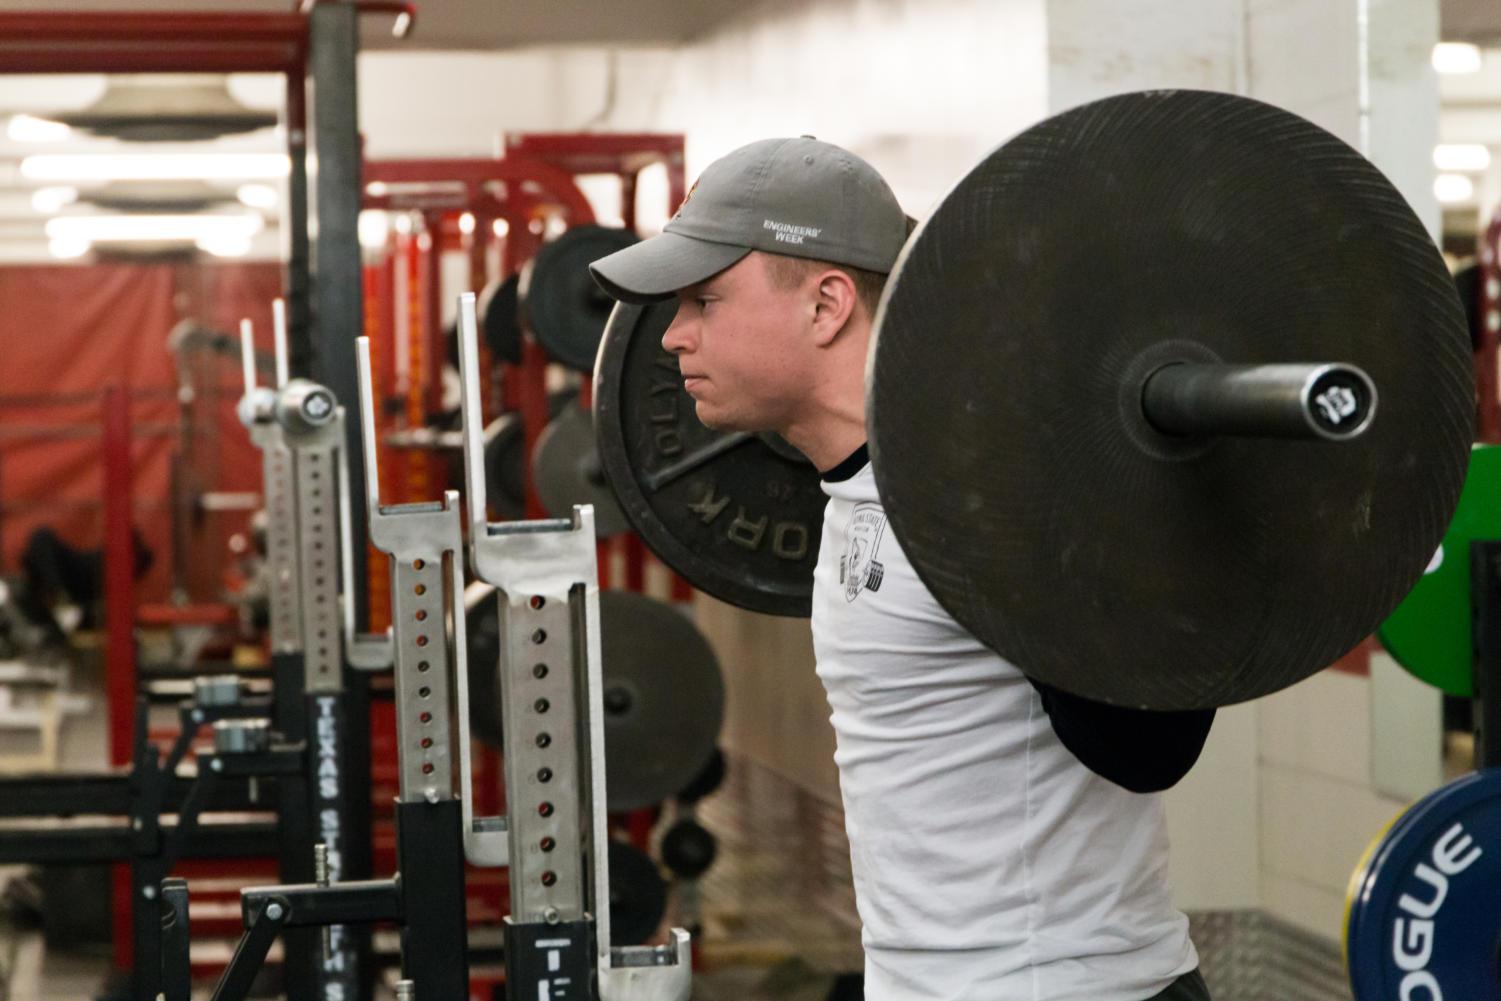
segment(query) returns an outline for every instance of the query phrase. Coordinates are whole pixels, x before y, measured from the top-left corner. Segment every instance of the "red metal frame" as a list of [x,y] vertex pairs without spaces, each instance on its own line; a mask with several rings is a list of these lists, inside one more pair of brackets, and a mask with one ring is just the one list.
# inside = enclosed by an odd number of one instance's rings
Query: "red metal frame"
[[[130,403],[128,392],[119,385],[111,385],[103,393],[101,417],[103,480],[104,591],[106,636],[104,658],[108,712],[110,764],[116,767],[126,767],[132,761],[137,668],[134,635],[135,600],[134,549],[131,520],[132,476]],[[131,968],[131,909],[123,903],[113,910],[114,959],[123,970]],[[127,901],[131,898],[130,866],[120,863],[113,866],[112,880],[116,901]]]
[[[524,156],[508,156],[504,159],[472,158],[366,161],[362,177],[367,187],[373,183],[412,185],[464,185],[465,196],[457,207],[467,208],[494,198],[494,185],[504,185],[506,190],[505,204],[511,201],[511,186],[516,186],[518,194],[528,194],[528,185],[559,200],[574,223],[593,223],[594,215],[591,206],[568,172],[546,161]],[[371,200],[388,196],[367,196],[367,203],[375,207]],[[514,211],[514,205],[507,205],[507,213]]]
[[0,13],[0,73],[144,72],[209,73],[254,72],[302,73],[307,49],[307,21],[299,14],[127,13],[81,11],[62,13]]
[[108,387],[103,395],[101,420],[104,485],[103,489],[104,583],[106,635],[105,660],[109,701],[110,763],[115,766],[129,765],[132,758],[136,671],[136,655],[133,634],[135,611],[134,550],[131,526],[131,500],[132,482],[130,405],[128,392],[118,385]]
[[1477,439],[1484,442],[1501,441],[1501,375],[1498,369],[1501,359],[1498,343],[1501,332],[1491,326],[1490,317],[1501,314],[1501,294],[1492,291],[1501,288],[1501,211],[1487,225],[1477,249],[1480,269],[1481,295],[1480,299],[1481,331],[1480,345],[1475,357],[1478,409],[1477,418]]

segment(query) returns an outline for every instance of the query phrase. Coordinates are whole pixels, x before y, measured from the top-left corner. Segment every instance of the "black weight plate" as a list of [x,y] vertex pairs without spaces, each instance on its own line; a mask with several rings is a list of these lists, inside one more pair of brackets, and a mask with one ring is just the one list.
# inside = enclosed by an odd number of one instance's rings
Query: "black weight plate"
[[636,243],[640,238],[627,230],[595,226],[577,226],[564,231],[559,237],[543,245],[523,271],[520,293],[522,307],[530,328],[551,359],[581,372],[590,372],[614,301],[592,280],[587,266],[595,260]]
[[498,669],[501,646],[499,618],[495,590],[491,585],[475,581],[467,587],[464,594],[470,729],[473,737],[498,750],[503,748],[503,728],[498,679]]
[[697,419],[694,401],[683,386],[676,358],[661,347],[661,340],[677,308],[675,300],[646,307],[620,303],[610,317],[596,367],[594,405],[596,435],[603,469],[628,519],[657,557],[692,584],[719,599],[761,613],[807,617],[826,501],[816,469],[781,442],[775,448],[760,436],[712,431]]
[[[681,611],[654,599],[624,591],[604,591],[599,596],[608,810],[619,812],[651,806],[669,798],[700,774],[714,754],[723,716],[724,687],[718,662],[706,639]],[[466,593],[466,628],[472,733],[492,746],[501,747],[502,729],[496,669],[501,645],[494,590],[480,585]]]
[[676,794],[679,802],[689,805],[694,804],[714,793],[721,787],[727,775],[727,760],[722,750],[717,748],[701,770]]
[[1472,351],[1479,351],[1484,339],[1483,318],[1483,270],[1477,263],[1458,269],[1454,274],[1455,286],[1464,310],[1471,340]]
[[[874,473],[892,527],[924,583],[961,625],[1033,677],[1072,692],[1121,705],[1175,710],[1231,704],[1284,688],[1333,662],[1372,632],[1422,575],[1456,506],[1473,436],[1473,371],[1463,313],[1443,260],[1404,199],[1370,163],[1335,137],[1291,113],[1245,98],[1208,92],[1156,91],[1109,98],[1046,120],[997,149],[957,185],[905,247],[878,312],[866,403]],[[1140,413],[1141,384],[1162,363],[1215,359],[1226,363],[1349,362],[1370,373],[1381,398],[1369,432],[1348,443],[1239,438],[1171,439],[1154,431]]]
[[628,531],[630,526],[604,477],[596,444],[591,413],[578,406],[565,407],[543,430],[537,441],[533,456],[533,478],[540,503],[551,518],[567,518],[575,504],[593,504],[596,535],[604,539]]
[[612,945],[638,945],[646,942],[658,930],[666,911],[667,887],[654,861],[632,845],[612,839],[608,845],[610,929]]
[[607,801],[611,811],[634,810],[667,800],[699,773],[716,749],[723,718],[724,687],[718,661],[704,636],[681,610],[652,598],[624,591],[604,591],[599,595],[606,758]]
[[711,867],[717,855],[717,841],[712,833],[692,819],[684,818],[672,825],[663,836],[660,851],[663,862],[676,876],[685,879],[697,879]]
[[486,483],[486,498],[492,520],[518,520],[525,512],[524,439],[522,422],[519,413],[510,412],[497,418],[484,428],[484,459]]
[[[525,515],[525,467],[523,427],[519,412],[510,412],[502,415],[484,429],[484,453],[487,499],[493,520],[518,520]],[[556,419],[577,397],[577,389],[567,388],[551,392],[548,397],[549,421]],[[460,464],[454,463],[455,470]]]
[[519,301],[518,297],[519,275],[513,274],[505,279],[491,282],[481,291],[476,304],[482,334],[494,360],[518,364],[522,361],[522,335],[519,314]]
[[1492,770],[1463,777],[1426,796],[1398,819],[1380,839],[1353,876],[1346,922],[1346,955],[1356,1001],[1383,1001],[1390,998],[1462,998],[1466,1001],[1501,1001],[1501,914],[1496,889],[1501,876],[1501,773]]

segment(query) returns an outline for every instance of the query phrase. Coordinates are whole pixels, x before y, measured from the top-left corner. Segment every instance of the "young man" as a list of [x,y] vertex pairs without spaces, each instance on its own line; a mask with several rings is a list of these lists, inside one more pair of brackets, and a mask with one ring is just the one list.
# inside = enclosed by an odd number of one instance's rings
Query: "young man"
[[806,137],[754,142],[709,165],[662,234],[593,263],[593,276],[612,296],[635,303],[678,297],[679,309],[662,342],[676,357],[699,418],[710,428],[777,432],[815,463],[829,497],[814,584],[812,623],[818,673],[828,693],[866,957],[866,996],[873,1001],[1200,1001],[1207,998],[1184,916],[1172,906],[1166,877],[1167,847],[1158,792],[1180,779],[1199,755],[1213,713],[1147,713],[1104,706],[1035,684],[955,623],[919,581],[887,526],[866,453],[864,379],[872,322],[881,289],[908,234],[908,221],[886,183],[867,163],[838,147]]

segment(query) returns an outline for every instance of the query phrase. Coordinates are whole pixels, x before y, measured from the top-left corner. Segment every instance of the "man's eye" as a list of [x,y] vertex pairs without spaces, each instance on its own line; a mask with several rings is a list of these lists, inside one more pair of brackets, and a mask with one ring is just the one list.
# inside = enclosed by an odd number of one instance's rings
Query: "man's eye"
[[702,297],[695,298],[695,301],[700,309],[706,308],[712,300]]

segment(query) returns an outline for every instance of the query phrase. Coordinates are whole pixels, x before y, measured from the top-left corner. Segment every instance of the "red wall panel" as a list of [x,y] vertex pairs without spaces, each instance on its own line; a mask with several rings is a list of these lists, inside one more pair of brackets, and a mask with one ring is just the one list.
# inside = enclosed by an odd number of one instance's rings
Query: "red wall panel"
[[[270,299],[280,292],[281,268],[272,263],[195,265],[163,263],[0,267],[0,570],[15,571],[21,549],[34,528],[49,524],[73,545],[92,549],[102,545],[100,440],[97,433],[101,391],[112,383],[132,391],[134,521],[157,558],[138,596],[147,602],[166,599],[171,578],[170,463],[181,432],[174,356],[167,348],[168,333],[184,317],[234,335],[240,316],[251,315],[263,350],[270,350]],[[213,394],[212,429],[201,435],[199,488],[234,491],[259,490],[259,458],[232,412],[240,381],[238,360],[230,354],[209,364],[222,391]],[[244,515],[206,515],[189,537],[192,597],[213,598],[225,558],[224,539],[245,524]]]

